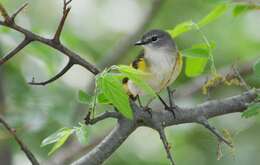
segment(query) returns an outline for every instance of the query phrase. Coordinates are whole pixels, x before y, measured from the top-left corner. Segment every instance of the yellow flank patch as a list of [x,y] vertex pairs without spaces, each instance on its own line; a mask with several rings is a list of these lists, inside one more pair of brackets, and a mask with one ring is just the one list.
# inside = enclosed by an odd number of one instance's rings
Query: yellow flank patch
[[126,82],[127,83],[123,83],[123,88],[127,94],[128,95],[130,96],[131,95],[131,91],[130,93],[128,86],[128,83]]
[[140,58],[138,62],[138,67],[137,65],[138,70],[145,71],[146,71],[147,67],[146,63],[144,59],[145,58]]

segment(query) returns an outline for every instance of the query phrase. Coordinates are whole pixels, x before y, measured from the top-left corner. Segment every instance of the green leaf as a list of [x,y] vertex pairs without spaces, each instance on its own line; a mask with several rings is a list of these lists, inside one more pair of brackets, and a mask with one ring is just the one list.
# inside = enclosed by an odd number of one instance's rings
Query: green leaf
[[[181,51],[181,54],[186,57],[201,58],[207,58],[209,57],[210,49],[208,46],[209,45],[202,43],[204,44],[197,44],[192,46],[192,47]],[[215,47],[212,43],[210,47],[212,48]]]
[[105,96],[103,92],[100,92],[97,96],[97,102],[101,104],[110,104],[111,103]]
[[208,49],[198,48],[188,48],[190,49],[186,49],[182,51],[181,52],[184,57],[188,57],[199,58],[208,58],[209,54],[209,50]]
[[118,111],[124,115],[126,117],[130,119],[132,119],[133,115],[132,109],[131,109],[128,96],[123,88],[121,81],[117,78],[115,77],[111,74],[104,74],[99,77],[99,80],[97,80],[100,87],[100,89],[104,94],[105,97],[116,107]]
[[51,150],[48,154],[49,155],[51,154],[63,145],[71,134],[75,131],[74,130],[70,128],[63,128],[59,130],[49,136],[42,141],[41,146],[42,147],[46,146],[47,145],[55,143],[55,144]]
[[238,4],[234,7],[233,12],[233,16],[238,16],[248,11],[249,9],[249,5],[247,4]]
[[186,60],[185,74],[189,77],[195,77],[203,73],[203,72],[208,61],[208,59],[206,58],[201,58],[187,57]]
[[86,144],[88,140],[87,137],[88,137],[87,134],[87,126],[85,124],[79,123],[80,126],[75,128],[76,134],[77,137],[79,141],[82,145]]
[[50,144],[57,142],[62,136],[65,136],[63,135],[67,133],[66,132],[71,130],[71,128],[62,128],[60,129],[43,140],[41,144],[41,147],[43,147]]
[[236,4],[233,10],[233,16],[238,16],[243,14],[251,10],[260,10],[260,6],[256,4],[248,3],[239,3],[237,4]]
[[248,118],[254,116],[258,114],[260,110],[260,103],[253,103],[255,104],[251,104],[247,109],[247,110],[242,113],[242,117]]
[[253,67],[254,73],[258,76],[260,76],[260,59],[258,59],[256,63],[255,63]]
[[174,38],[182,34],[191,30],[195,28],[194,26],[194,22],[190,20],[191,21],[187,21],[179,24],[175,26],[172,30],[168,30],[168,31],[173,38]]
[[221,4],[217,6],[206,16],[198,22],[198,25],[200,28],[206,25],[215,20],[226,12],[228,8],[228,4],[224,3],[225,4]]
[[92,101],[93,99],[94,98],[85,92],[81,90],[79,90],[78,95],[79,102],[85,104],[90,104]]
[[118,70],[123,74],[134,82],[134,84],[135,84],[143,90],[144,90],[144,92],[152,96],[156,96],[156,95],[155,91],[140,77],[150,76],[149,74],[139,70],[133,68],[129,66],[124,65],[120,65],[119,67],[118,65]]
[[74,132],[73,129],[70,129],[70,130],[63,132],[63,136],[61,136],[61,138],[56,142],[51,150],[48,154],[49,155],[50,155],[58,149],[66,142],[70,135]]

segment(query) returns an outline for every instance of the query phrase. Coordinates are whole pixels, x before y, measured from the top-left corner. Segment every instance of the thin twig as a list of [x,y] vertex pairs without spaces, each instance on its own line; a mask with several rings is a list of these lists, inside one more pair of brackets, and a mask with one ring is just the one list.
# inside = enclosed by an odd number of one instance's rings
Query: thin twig
[[160,136],[160,138],[164,146],[165,152],[166,150],[167,158],[170,160],[171,164],[171,165],[175,165],[175,163],[171,154],[170,149],[171,147],[167,140],[164,129],[162,128],[164,127],[159,127],[157,130]]
[[16,12],[15,11],[13,15],[12,13],[11,19],[14,23],[16,17],[24,8],[28,6],[28,2],[26,2],[19,8],[18,8]]
[[50,79],[46,81],[42,82],[35,82],[35,81],[34,77],[31,82],[28,83],[31,85],[41,85],[43,86],[48,84],[58,79],[66,73],[74,64],[75,63],[71,60],[69,60],[68,64],[56,75]]
[[243,86],[247,91],[251,89],[250,87],[246,82],[240,73],[238,69],[234,64],[232,68],[235,73],[235,74],[239,79],[239,80],[242,84]]
[[21,149],[26,155],[28,159],[29,159],[32,164],[33,165],[39,165],[39,163],[33,154],[28,148],[19,138],[16,134],[14,129],[11,128],[8,124],[3,118],[3,117],[0,116],[0,123],[4,124],[3,125],[14,138],[19,145]]
[[200,116],[197,121],[200,125],[201,124],[217,137],[220,142],[224,142],[226,144],[230,147],[233,148],[233,144],[224,138],[215,127],[211,126],[208,121],[204,116]]
[[122,116],[117,112],[109,112],[107,111],[103,113],[96,117],[92,119],[91,120],[87,114],[87,117],[85,119],[85,123],[88,124],[92,125],[98,123],[98,122],[108,118],[113,118],[118,119]]
[[67,2],[66,0],[63,0],[64,4],[63,5],[63,15],[56,31],[55,36],[54,34],[54,38],[53,40],[58,43],[60,43],[60,39],[61,33],[63,29],[66,19],[71,9],[72,8],[67,6],[73,1],[71,0]]
[[0,66],[6,62],[14,56],[20,51],[28,45],[32,40],[31,40],[27,38],[25,38],[18,46],[8,53],[2,58],[0,60]]

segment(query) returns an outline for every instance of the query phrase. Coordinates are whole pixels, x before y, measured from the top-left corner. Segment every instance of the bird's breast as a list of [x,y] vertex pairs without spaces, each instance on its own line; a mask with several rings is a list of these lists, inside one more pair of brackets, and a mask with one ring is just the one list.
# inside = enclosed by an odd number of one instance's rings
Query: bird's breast
[[148,52],[145,54],[145,58],[148,64],[151,76],[146,80],[149,85],[157,92],[160,92],[168,83],[173,75],[173,70],[176,63],[177,55],[177,51],[175,55],[174,53],[176,52],[158,51],[151,51],[153,52]]

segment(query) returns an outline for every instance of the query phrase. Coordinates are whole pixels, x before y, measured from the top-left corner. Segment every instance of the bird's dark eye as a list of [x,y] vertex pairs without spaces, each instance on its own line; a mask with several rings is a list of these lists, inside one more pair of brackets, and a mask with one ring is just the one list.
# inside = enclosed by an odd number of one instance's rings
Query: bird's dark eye
[[157,41],[158,39],[158,37],[156,36],[154,36],[150,39],[153,41]]

